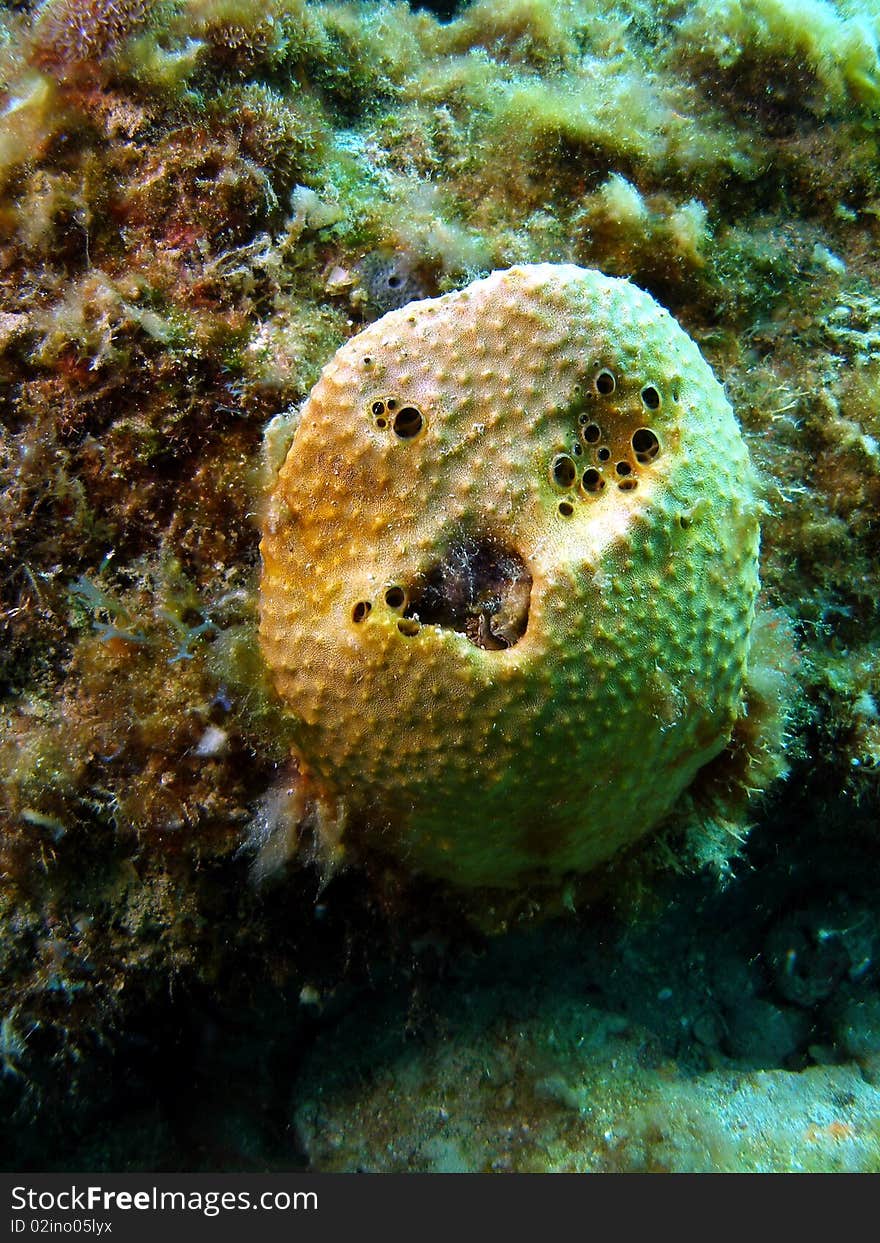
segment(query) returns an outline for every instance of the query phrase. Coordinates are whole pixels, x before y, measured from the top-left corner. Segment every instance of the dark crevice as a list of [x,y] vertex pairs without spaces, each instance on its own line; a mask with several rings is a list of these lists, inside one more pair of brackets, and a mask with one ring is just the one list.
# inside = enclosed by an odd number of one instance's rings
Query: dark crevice
[[428,573],[412,595],[404,616],[418,620],[421,624],[445,627],[465,634],[475,645],[488,650],[500,650],[515,645],[527,630],[532,579],[521,556],[515,551],[489,538],[464,537],[451,544],[442,558]]

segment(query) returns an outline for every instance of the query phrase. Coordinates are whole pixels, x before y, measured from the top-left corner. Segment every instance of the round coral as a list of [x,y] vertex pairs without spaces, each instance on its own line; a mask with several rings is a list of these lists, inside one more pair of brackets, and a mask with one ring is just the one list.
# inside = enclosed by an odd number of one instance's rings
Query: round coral
[[533,265],[495,273],[455,293],[394,310],[341,347],[306,401],[289,452],[274,481],[264,516],[261,637],[266,658],[292,718],[298,763],[327,840],[395,854],[410,867],[467,886],[517,886],[591,868],[656,826],[697,772],[725,746],[740,708],[757,583],[758,526],[749,459],[731,408],[695,344],[652,298],[627,282],[568,265]]

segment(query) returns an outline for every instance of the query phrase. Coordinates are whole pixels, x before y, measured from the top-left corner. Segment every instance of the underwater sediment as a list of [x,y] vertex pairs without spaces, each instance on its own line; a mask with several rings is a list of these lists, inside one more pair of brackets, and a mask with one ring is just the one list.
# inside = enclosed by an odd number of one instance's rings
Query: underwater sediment
[[[0,818],[0,1091],[17,1132],[6,1140],[8,1168],[877,1168],[876,1098],[880,1036],[880,904],[875,883],[880,762],[877,530],[880,495],[880,272],[877,257],[880,8],[869,2],[486,0],[445,12],[398,3],[321,4],[295,0],[49,0],[0,8],[0,583]],[[670,312],[723,384],[751,460],[761,528],[760,583],[737,719],[654,834],[578,879],[494,888],[484,867],[463,893],[452,866],[425,867],[375,840],[340,864],[302,800],[297,715],[277,699],[257,636],[265,495],[305,400],[336,351],[387,314],[529,265],[572,265],[630,281]],[[463,528],[456,551],[486,588],[450,611],[444,556],[415,577],[421,610],[476,661],[524,651],[516,619],[523,567],[494,533]],[[383,1125],[411,1139],[390,1159],[368,1095],[404,1066],[407,1072]],[[548,498],[566,505],[571,447],[559,446],[542,466]],[[479,1056],[494,1066],[489,1095],[453,1091],[454,1076]],[[366,624],[420,622],[406,595],[373,604]],[[506,955],[543,964],[544,989],[511,982]],[[452,1062],[432,1077],[425,1069],[436,1032],[452,1032]],[[371,716],[359,736],[395,755],[393,704],[386,728]],[[730,468],[725,442],[701,441],[703,476]],[[425,524],[449,521],[441,488],[427,489]],[[727,1121],[703,1135],[697,1120],[726,1093]],[[302,505],[329,505],[318,462]],[[333,504],[356,498],[344,472],[331,475]],[[413,755],[431,713],[405,716]],[[627,1076],[604,1071],[616,1041]],[[779,1136],[757,1155],[748,1130]],[[411,421],[397,439],[412,449],[422,428]],[[435,1132],[424,1132],[427,1099],[437,1104]],[[319,715],[345,682],[315,695]],[[451,1018],[461,996],[474,1025]]]

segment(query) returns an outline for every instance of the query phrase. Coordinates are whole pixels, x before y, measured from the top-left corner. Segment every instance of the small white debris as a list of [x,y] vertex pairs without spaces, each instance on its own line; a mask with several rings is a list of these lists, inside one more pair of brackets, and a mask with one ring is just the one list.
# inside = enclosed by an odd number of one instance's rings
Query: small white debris
[[846,272],[846,265],[844,261],[824,246],[817,243],[813,248],[812,259],[815,264],[831,273],[842,275]]
[[201,758],[215,758],[224,754],[228,747],[228,733],[217,726],[208,726],[194,750],[195,755]]

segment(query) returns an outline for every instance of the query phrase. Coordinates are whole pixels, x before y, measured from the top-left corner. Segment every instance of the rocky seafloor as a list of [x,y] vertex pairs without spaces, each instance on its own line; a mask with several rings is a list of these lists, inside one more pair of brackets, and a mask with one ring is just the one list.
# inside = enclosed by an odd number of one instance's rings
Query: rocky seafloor
[[[470,5],[322,4],[293,0],[46,0],[0,6],[0,1057],[4,1168],[107,1170],[875,1170],[880,1168],[880,855],[880,560],[880,7],[871,0],[635,0],[485,0]],[[308,845],[267,876],[248,847],[266,820],[289,753],[285,722],[267,685],[256,639],[263,428],[301,403],[338,345],[388,310],[516,263],[571,262],[633,279],[673,313],[724,382],[757,470],[762,506],[761,583],[746,723],[710,798],[691,797],[650,843],[557,899],[461,894],[374,857],[328,875]]]

